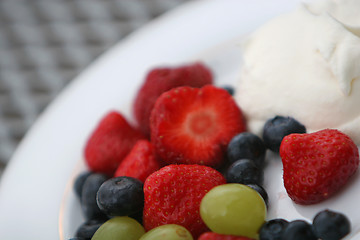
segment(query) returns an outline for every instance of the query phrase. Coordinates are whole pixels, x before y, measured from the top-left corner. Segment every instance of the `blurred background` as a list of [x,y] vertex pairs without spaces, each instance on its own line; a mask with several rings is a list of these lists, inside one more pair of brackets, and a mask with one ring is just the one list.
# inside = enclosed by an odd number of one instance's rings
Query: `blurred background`
[[48,104],[58,95],[60,91],[98,56],[132,32],[156,17],[189,0],[0,0],[0,176],[24,135]]

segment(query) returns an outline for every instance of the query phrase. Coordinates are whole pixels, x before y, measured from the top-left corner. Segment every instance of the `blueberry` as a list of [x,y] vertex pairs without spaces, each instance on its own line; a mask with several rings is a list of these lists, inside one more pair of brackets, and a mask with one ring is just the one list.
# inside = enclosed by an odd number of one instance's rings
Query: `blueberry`
[[257,136],[251,133],[247,132],[243,132],[233,137],[228,146],[227,150],[227,154],[228,160],[232,163],[240,159],[250,159],[254,161],[258,167],[262,168],[264,164],[265,155],[266,151],[266,148],[262,140]]
[[282,239],[282,235],[285,229],[289,222],[284,219],[282,219],[278,218],[280,219],[273,219],[263,224],[259,232],[259,239],[262,240],[280,240]]
[[93,173],[89,172],[84,172],[80,174],[79,174],[76,179],[74,185],[74,190],[78,198],[81,199],[82,191],[82,190],[84,183],[88,176],[89,176]]
[[254,161],[247,159],[241,159],[230,165],[225,174],[225,177],[228,183],[254,184],[262,185],[263,180],[264,176],[263,170],[258,167],[254,162]]
[[259,185],[255,184],[245,184],[250,187],[259,193],[263,199],[266,205],[267,207],[268,205],[268,195],[265,189]]
[[318,239],[315,235],[310,224],[302,220],[294,220],[296,221],[289,222],[285,228],[282,235],[282,240],[316,240]]
[[134,219],[140,223],[141,224],[143,224],[143,211],[140,211],[133,214],[130,214],[129,217]]
[[100,209],[106,214],[110,216],[127,216],[142,211],[144,202],[143,184],[140,180],[130,177],[121,176],[121,177],[112,178],[102,184],[98,191],[97,198],[97,202]]
[[315,217],[313,221],[313,227],[314,231],[318,238],[320,238],[324,240],[334,240],[341,239],[345,236],[350,232],[351,226],[350,222],[346,216],[344,214],[328,210],[324,210],[324,211],[319,212]]
[[304,125],[303,125],[293,118],[289,117],[276,116],[275,118],[270,119],[265,123],[263,131],[263,137],[264,143],[268,149],[272,150],[274,152],[279,152],[280,145],[283,138],[288,135],[294,133],[306,133],[306,129]]
[[82,195],[81,202],[82,210],[84,215],[87,220],[96,219],[105,219],[107,218],[105,214],[103,214],[97,205],[96,198],[97,191],[98,191],[100,186],[107,180],[107,176],[100,174],[94,173],[87,177],[87,178],[84,183],[82,190]]
[[104,220],[91,220],[82,224],[78,229],[75,236],[82,239],[90,240],[99,227],[106,221]]
[[87,239],[80,237],[74,237],[72,238],[68,239],[70,240],[87,240]]
[[235,91],[233,87],[228,85],[227,86],[223,86],[222,88],[227,91],[230,95],[234,95]]

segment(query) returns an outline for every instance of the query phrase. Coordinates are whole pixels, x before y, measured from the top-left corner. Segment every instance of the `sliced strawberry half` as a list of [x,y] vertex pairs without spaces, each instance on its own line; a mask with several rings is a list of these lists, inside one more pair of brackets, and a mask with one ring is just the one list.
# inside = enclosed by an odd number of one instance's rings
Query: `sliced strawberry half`
[[241,111],[231,96],[227,91],[211,85],[208,85],[200,89],[188,87],[181,87],[173,89],[161,95],[157,100],[151,115],[151,139],[155,147],[157,153],[165,163],[169,164],[173,163],[196,164],[206,165],[216,167],[220,165],[223,161],[227,145],[232,138],[239,133],[245,131],[245,125]]
[[147,177],[152,173],[158,170],[160,167],[159,161],[156,158],[152,144],[147,140],[139,140],[134,146],[130,152],[120,164],[115,173],[113,177],[126,176],[136,178],[143,182],[144,182]]
[[146,136],[150,135],[150,125],[149,121],[150,115],[157,98],[163,93],[173,88],[182,86],[201,87],[208,84],[212,84],[213,80],[211,71],[203,63],[194,63],[192,64],[184,65],[176,67],[161,67],[152,69],[147,75],[145,80],[138,92],[134,101],[133,110],[135,118],[141,130]]

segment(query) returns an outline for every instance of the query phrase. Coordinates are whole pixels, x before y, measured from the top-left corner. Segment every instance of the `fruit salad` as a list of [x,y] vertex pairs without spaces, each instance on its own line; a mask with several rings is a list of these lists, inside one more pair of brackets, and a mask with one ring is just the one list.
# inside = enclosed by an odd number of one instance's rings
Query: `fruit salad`
[[[147,98],[155,100],[144,103],[145,108],[151,108],[148,124],[148,132],[128,122],[120,112],[111,111],[105,115],[90,135],[84,149],[84,155],[88,170],[77,177],[74,187],[80,202],[85,221],[74,234],[76,239],[118,239],[125,236],[129,239],[139,240],[166,239],[240,239],[295,239],[294,236],[299,236],[303,239],[339,239],[347,235],[351,229],[351,223],[344,214],[328,209],[319,212],[312,223],[300,219],[293,221],[280,218],[268,219],[268,209],[272,207],[268,200],[268,194],[264,180],[264,174],[267,170],[267,155],[269,151],[280,156],[284,168],[283,175],[285,187],[290,198],[297,204],[309,205],[323,201],[329,198],[347,184],[358,168],[359,158],[358,148],[350,137],[335,129],[326,129],[313,133],[307,133],[304,125],[292,117],[275,116],[267,121],[263,128],[263,134],[259,136],[247,131],[246,122],[242,111],[232,95],[236,90],[214,85],[210,69],[200,62],[180,67],[154,69],[147,75],[136,99],[146,99],[149,93],[154,94],[145,87],[152,88],[161,87],[163,92],[155,91],[157,97]],[[176,83],[196,71],[207,73],[190,76],[195,83],[197,77],[208,79],[196,87]],[[147,80],[155,81],[153,73],[161,70],[165,73],[157,75],[160,85],[147,85]],[[142,112],[141,105],[134,103],[134,113]],[[162,88],[163,81],[168,81],[167,85],[175,87]],[[137,119],[138,124],[143,124],[145,120]],[[331,234],[326,230],[332,228]]]
[[[331,13],[334,7],[322,4],[305,5],[293,13],[277,18],[252,35],[245,45],[245,63],[241,73],[241,80],[236,88],[218,85],[210,68],[202,62],[190,63],[186,65],[153,68],[145,77],[132,106],[135,123],[130,122],[120,111],[110,111],[104,116],[90,135],[84,147],[84,154],[87,170],[77,177],[74,188],[80,202],[85,221],[74,234],[73,240],[89,239],[98,240],[110,239],[149,240],[157,239],[172,240],[222,240],[341,239],[351,234],[352,226],[348,216],[340,211],[323,207],[350,191],[350,187],[354,182],[360,160],[358,147],[360,136],[357,111],[351,112],[360,96],[358,85],[360,80],[357,70],[341,56],[349,54],[348,47],[356,40],[357,32],[346,25],[335,22]],[[289,41],[280,34],[291,23],[297,23],[314,21],[310,29],[300,29],[307,32],[324,26],[344,35],[344,39],[333,35],[314,39],[326,39],[326,49],[308,47],[315,42],[312,35],[295,51],[303,51],[300,56],[312,59],[310,64],[315,64],[320,58],[327,58],[318,66],[304,66],[312,69],[295,68],[294,86],[288,74],[294,69],[282,65],[294,63],[289,50],[278,58],[289,61],[278,64],[271,54],[275,46],[286,46],[280,41]],[[279,203],[287,201],[290,210],[307,211],[307,218],[287,219],[284,208],[280,211]],[[334,102],[333,93],[334,88],[339,90],[336,94],[336,101],[346,112],[342,115],[325,107]],[[321,78],[314,88],[308,91],[295,88],[313,82],[314,76]],[[272,29],[276,29],[275,39],[281,40],[264,44],[264,38]],[[317,95],[310,95],[320,86],[322,92],[329,92],[330,100],[322,96],[315,102]],[[277,188],[285,191],[275,193],[269,175],[279,175]],[[358,2],[347,0],[345,4],[336,3],[341,10]],[[319,14],[320,5],[330,11],[330,17]],[[318,49],[315,63],[312,54],[306,55],[308,50]],[[332,82],[329,89],[323,87],[322,79]],[[359,57],[355,48],[350,57]],[[335,56],[327,56],[330,49]],[[319,116],[313,112],[321,109]],[[288,42],[286,47],[295,47]],[[349,31],[356,35],[349,37]],[[259,54],[265,56],[259,61]],[[347,120],[354,116],[354,122]],[[333,74],[324,73],[325,69]],[[311,76],[305,80],[299,79]]]

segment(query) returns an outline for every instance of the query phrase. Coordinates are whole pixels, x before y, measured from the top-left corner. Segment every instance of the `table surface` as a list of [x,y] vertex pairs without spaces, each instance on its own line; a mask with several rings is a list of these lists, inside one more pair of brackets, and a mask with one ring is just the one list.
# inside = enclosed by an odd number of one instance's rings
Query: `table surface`
[[146,23],[167,11],[189,0],[70,0],[36,0],[32,1],[20,0],[1,0],[0,5],[0,177],[20,141],[39,115],[67,84],[98,56],[126,36]]

